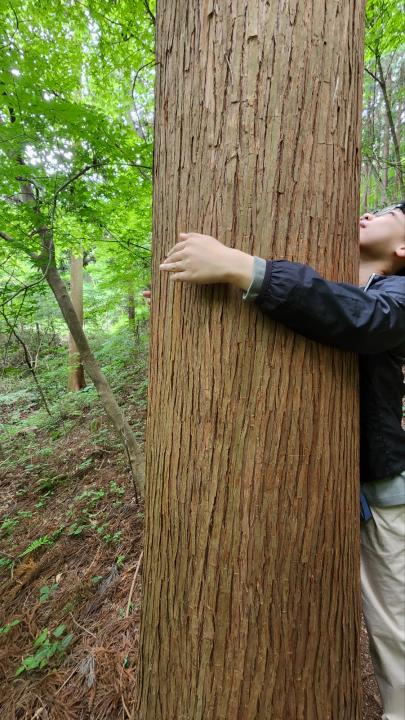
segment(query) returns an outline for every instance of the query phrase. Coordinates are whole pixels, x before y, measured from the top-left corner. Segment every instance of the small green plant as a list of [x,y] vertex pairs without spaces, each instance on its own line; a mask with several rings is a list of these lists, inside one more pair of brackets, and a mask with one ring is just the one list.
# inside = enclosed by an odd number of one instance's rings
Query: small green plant
[[13,518],[6,518],[3,522],[0,528],[0,537],[7,537],[11,535],[19,521],[19,520],[18,516]]
[[32,648],[38,648],[34,655],[24,658],[21,665],[16,672],[15,676],[19,675],[23,672],[41,669],[47,665],[50,658],[57,654],[59,661],[70,643],[75,634],[67,634],[64,638],[60,639],[64,632],[66,627],[65,625],[61,625],[56,628],[52,635],[57,639],[52,641],[48,636],[48,628],[44,629],[34,643]]
[[13,559],[9,558],[0,558],[0,568],[3,568],[7,570],[14,568],[15,562]]
[[104,531],[105,528],[108,528],[109,524],[107,521],[106,523],[104,523],[97,528],[97,533],[100,534]]
[[122,497],[123,496],[125,492],[125,488],[121,487],[117,485],[116,481],[110,481],[110,492],[118,495],[118,497]]
[[18,619],[13,621],[4,627],[0,627],[0,633],[8,633],[11,627],[15,626],[21,622]]
[[20,509],[17,513],[17,515],[19,515],[21,519],[29,518],[32,517],[33,513],[29,511],[21,510]]
[[80,469],[86,469],[92,464],[93,460],[94,459],[90,458],[82,462],[79,466]]
[[99,582],[103,577],[104,576],[95,576],[92,578],[92,582],[95,583]]
[[116,563],[118,568],[122,568],[124,564],[125,555],[120,555],[117,559]]
[[37,491],[43,493],[46,497],[55,493],[57,485],[67,480],[66,475],[61,475],[54,476],[50,478],[41,478],[37,480],[36,485],[38,486]]
[[75,425],[74,421],[68,421],[58,427],[56,431],[52,434],[52,440],[55,440],[61,437],[63,437],[67,435],[74,426]]
[[50,594],[55,591],[58,587],[58,584],[54,583],[51,587],[46,586],[46,585],[41,588],[40,591],[40,602],[44,602],[48,600]]
[[101,489],[99,490],[93,490],[85,491],[79,495],[75,497],[75,500],[81,500],[88,497],[87,505],[94,508],[98,500],[102,499],[105,495],[105,491]]
[[112,539],[113,539],[114,542],[118,543],[122,541],[123,537],[122,531],[119,531],[114,534]]
[[77,536],[82,534],[83,529],[87,527],[88,523],[87,522],[83,524],[79,525],[76,521],[75,523],[73,523],[68,533],[68,536]]
[[29,546],[24,552],[19,555],[20,558],[34,551],[40,547],[47,545],[52,546],[57,540],[64,529],[65,525],[62,526],[52,534],[47,534],[40,538],[32,542]]

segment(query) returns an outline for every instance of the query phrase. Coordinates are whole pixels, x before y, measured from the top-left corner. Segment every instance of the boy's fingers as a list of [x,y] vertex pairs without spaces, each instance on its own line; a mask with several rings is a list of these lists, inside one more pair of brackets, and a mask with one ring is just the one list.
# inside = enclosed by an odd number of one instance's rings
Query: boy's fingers
[[171,252],[163,262],[162,264],[166,264],[169,260],[171,264],[173,262],[178,262],[184,259],[184,255],[183,255],[181,250],[179,250],[175,252]]
[[183,282],[187,281],[187,272],[185,271],[181,271],[183,272],[178,272],[173,274],[170,276],[170,280],[176,282]]
[[184,271],[184,268],[180,265],[179,261],[175,263],[168,263],[160,266],[160,270],[164,272],[172,272],[170,273]]
[[184,248],[185,246],[185,241],[178,243],[170,249],[167,255],[167,257],[171,256],[173,253],[178,251]]

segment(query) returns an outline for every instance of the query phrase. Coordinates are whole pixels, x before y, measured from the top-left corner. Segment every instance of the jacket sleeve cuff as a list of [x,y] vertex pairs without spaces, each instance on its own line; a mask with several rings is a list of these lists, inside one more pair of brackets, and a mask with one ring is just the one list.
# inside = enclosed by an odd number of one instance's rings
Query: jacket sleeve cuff
[[254,255],[253,277],[252,281],[247,291],[243,293],[243,300],[247,302],[251,302],[256,301],[259,296],[265,277],[267,264],[265,260]]
[[259,304],[262,302],[268,290],[270,284],[273,268],[273,261],[263,261],[265,264],[263,279],[257,296],[255,300],[256,303]]

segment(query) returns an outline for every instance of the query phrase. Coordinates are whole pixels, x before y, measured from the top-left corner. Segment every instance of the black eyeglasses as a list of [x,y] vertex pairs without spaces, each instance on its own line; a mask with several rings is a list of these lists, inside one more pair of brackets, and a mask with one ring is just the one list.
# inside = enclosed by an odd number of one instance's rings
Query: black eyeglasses
[[392,204],[382,209],[377,209],[371,213],[375,216],[381,216],[389,213],[397,209],[401,209],[404,214],[405,214],[405,202],[403,201],[401,202],[396,204]]

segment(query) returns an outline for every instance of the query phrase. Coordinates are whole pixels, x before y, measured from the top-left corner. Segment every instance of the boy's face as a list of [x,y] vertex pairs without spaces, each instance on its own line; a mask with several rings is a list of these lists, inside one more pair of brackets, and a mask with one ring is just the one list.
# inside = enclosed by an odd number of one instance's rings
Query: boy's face
[[395,255],[398,248],[404,248],[405,244],[405,216],[401,209],[395,209],[388,213],[380,216],[369,213],[365,213],[360,219],[360,249],[361,253],[373,258],[382,260],[387,259]]

